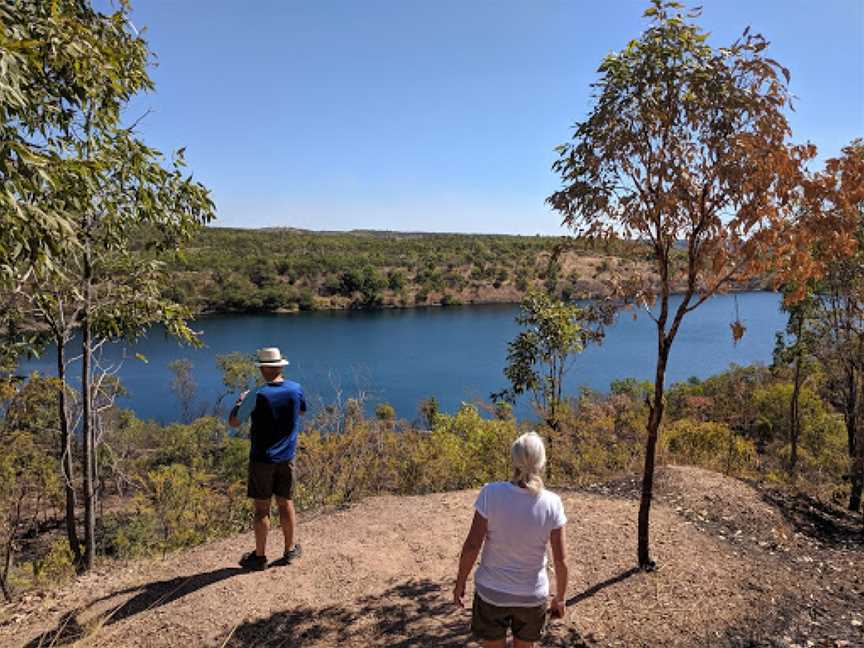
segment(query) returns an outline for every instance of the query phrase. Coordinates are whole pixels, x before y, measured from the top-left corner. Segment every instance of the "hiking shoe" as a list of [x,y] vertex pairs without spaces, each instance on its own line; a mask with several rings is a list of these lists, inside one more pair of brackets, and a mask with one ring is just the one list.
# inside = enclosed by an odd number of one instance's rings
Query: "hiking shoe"
[[239,564],[241,567],[252,570],[262,570],[266,568],[267,564],[266,556],[258,556],[254,550],[241,557]]
[[295,542],[293,548],[289,550],[286,550],[283,554],[283,560],[285,564],[290,564],[294,560],[302,556],[302,549],[299,543]]

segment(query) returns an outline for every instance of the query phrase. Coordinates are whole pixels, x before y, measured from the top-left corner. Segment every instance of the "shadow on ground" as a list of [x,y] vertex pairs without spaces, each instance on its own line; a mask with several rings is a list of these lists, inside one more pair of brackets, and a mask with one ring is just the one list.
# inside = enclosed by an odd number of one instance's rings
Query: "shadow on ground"
[[[447,648],[465,647],[469,642],[470,611],[456,609],[451,600],[450,584],[424,579],[415,579],[398,584],[380,593],[362,597],[346,605],[335,605],[318,608],[300,607],[279,612],[266,619],[246,623],[234,629],[224,646],[237,648],[251,646],[266,648],[302,646],[313,644],[323,646],[349,645],[361,641],[362,645],[401,648],[432,646]],[[95,626],[107,626],[171,603],[203,588],[241,573],[240,568],[222,568],[214,571],[149,583],[143,586],[118,590],[63,615],[55,628],[29,641],[27,648],[68,645],[86,637]],[[552,622],[541,645],[548,648],[589,648],[587,644],[569,622]],[[592,586],[568,600],[572,606],[593,596],[605,588],[625,580],[638,571],[631,569]],[[131,594],[130,598],[88,624],[80,625],[79,618],[101,603]]]
[[390,588],[381,593],[360,598],[348,606],[335,605],[318,608],[300,607],[276,613],[269,618],[244,624],[236,628],[226,646],[235,648],[253,646],[265,648],[301,646],[312,644],[326,646],[351,645],[402,647],[415,646],[464,647],[468,639],[468,619],[465,612],[455,609],[443,584],[424,579],[408,581]]
[[609,578],[588,588],[582,592],[566,600],[567,607],[572,606],[593,596],[602,590],[606,588],[621,582],[640,572],[639,567],[633,567],[615,576]]
[[775,507],[795,531],[820,542],[833,547],[855,548],[864,549],[864,520],[860,514],[851,512],[833,504],[824,502],[805,493],[793,493],[772,489],[761,489],[761,495],[763,500]]
[[[328,646],[357,645],[394,648],[425,647],[454,648],[469,645],[470,611],[456,609],[452,603],[450,584],[421,579],[399,584],[378,594],[362,597],[349,606],[301,607],[276,613],[269,618],[244,624],[236,628],[225,646],[232,648],[258,647],[265,648],[288,648],[311,645]],[[566,623],[551,623],[549,632],[540,645],[551,648],[589,648],[578,632]],[[584,600],[603,588],[627,577],[629,573],[600,584],[576,596],[573,600]]]
[[88,627],[81,625],[78,620],[80,616],[100,603],[129,594],[134,594],[117,607],[112,607],[107,614],[93,621],[93,625],[108,626],[143,612],[161,607],[208,586],[236,575],[245,571],[239,568],[224,568],[212,571],[160,581],[156,581],[140,586],[116,591],[90,602],[87,606],[69,611],[63,615],[55,628],[42,634],[26,644],[26,648],[35,648],[49,646],[64,646],[79,640],[88,635]]

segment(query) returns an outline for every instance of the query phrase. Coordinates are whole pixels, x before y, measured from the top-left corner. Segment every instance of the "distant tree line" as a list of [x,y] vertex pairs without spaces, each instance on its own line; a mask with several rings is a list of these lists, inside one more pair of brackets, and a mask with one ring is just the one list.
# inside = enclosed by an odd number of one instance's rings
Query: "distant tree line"
[[284,229],[248,230],[210,227],[198,232],[183,256],[167,260],[172,279],[165,287],[165,296],[201,312],[263,312],[341,308],[361,309],[492,302],[518,302],[532,288],[544,288],[566,299],[585,298],[606,290],[604,282],[613,268],[640,273],[650,252],[644,245],[613,240],[597,246],[584,242],[570,242],[561,250],[561,237],[449,234],[408,234],[392,232],[313,232]]

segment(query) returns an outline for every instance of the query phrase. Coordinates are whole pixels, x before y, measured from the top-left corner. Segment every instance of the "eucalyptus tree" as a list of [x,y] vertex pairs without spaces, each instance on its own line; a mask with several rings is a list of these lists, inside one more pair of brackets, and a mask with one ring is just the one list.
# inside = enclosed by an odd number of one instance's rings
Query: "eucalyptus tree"
[[[807,282],[799,277],[790,278],[785,290],[797,290],[805,295],[801,302],[786,307],[790,314],[786,332],[791,334],[791,343],[781,350],[787,360],[794,357],[797,350],[802,351],[802,359],[813,357],[822,367],[824,396],[843,416],[847,434],[849,469],[844,478],[850,481],[849,510],[860,510],[864,483],[864,419],[862,415],[864,382],[864,244],[864,140],[858,138],[843,148],[842,155],[827,162],[822,184],[831,193],[824,196],[823,205],[828,211],[841,211],[850,214],[850,227],[858,244],[852,248],[838,251],[831,243],[832,233],[812,239],[811,248],[813,262],[819,266],[819,280]],[[796,426],[795,395],[790,404],[790,418]]]
[[[23,324],[44,324],[58,348],[58,368],[63,384],[59,392],[67,500],[67,531],[73,551],[77,548],[73,475],[71,468],[71,433],[65,383],[65,351],[74,330],[82,330],[81,432],[84,505],[84,567],[91,567],[95,557],[96,447],[94,352],[107,340],[138,335],[155,322],[163,322],[170,332],[188,341],[195,338],[186,321],[190,313],[162,296],[163,254],[173,251],[199,226],[213,218],[213,206],[206,189],[184,172],[183,149],[169,159],[139,139],[133,127],[124,127],[121,112],[135,94],[154,89],[148,74],[150,53],[146,42],[128,21],[128,4],[120,3],[111,15],[95,10],[88,1],[60,0],[53,2],[21,2],[2,5],[4,22],[0,58],[13,63],[0,68],[4,87],[44,85],[42,92],[15,98],[23,106],[18,113],[4,112],[3,134],[21,141],[1,162],[18,174],[1,208],[4,224],[10,224],[1,242],[7,301]],[[21,224],[25,206],[56,229]],[[33,80],[25,82],[16,76],[22,68]],[[32,159],[30,168],[21,162]]]
[[491,395],[494,401],[514,402],[516,397],[524,393],[531,394],[532,402],[548,427],[556,432],[560,426],[560,411],[564,398],[564,378],[571,367],[575,356],[584,349],[586,331],[579,322],[583,317],[583,310],[572,304],[555,299],[546,292],[532,291],[524,298],[516,321],[522,328],[514,340],[508,343],[507,363],[503,372],[511,387]]
[[[637,564],[646,571],[655,567],[649,551],[649,530],[656,448],[663,415],[665,378],[670,352],[684,317],[719,292],[775,269],[778,281],[794,271],[803,277],[820,269],[810,255],[809,237],[836,229],[834,245],[849,248],[848,209],[825,210],[834,193],[828,177],[809,178],[804,165],[815,156],[815,146],[789,144],[791,132],[785,113],[791,99],[788,89],[789,71],[765,54],[767,39],[747,29],[731,46],[716,48],[708,44],[708,35],[694,23],[700,10],[685,12],[681,3],[653,0],[645,15],[651,21],[647,29],[622,50],[606,56],[599,67],[593,107],[585,119],[576,124],[572,141],[559,147],[553,170],[560,174],[564,186],[547,199],[576,235],[594,239],[620,237],[647,241],[652,251],[654,272],[641,277],[629,277],[618,283],[616,296],[621,302],[642,307],[656,324],[657,344],[654,389],[649,401],[645,457],[638,521]],[[672,299],[672,288],[679,282],[684,288],[679,300]],[[744,333],[739,322],[732,334]]]
[[[850,462],[849,476],[851,484],[848,508],[853,511],[860,510],[864,485],[864,419],[862,415],[864,382],[864,247],[860,246],[851,254],[835,255],[827,260],[828,270],[814,292],[813,316],[810,322],[810,333],[816,341],[811,350],[824,369],[826,398],[842,413],[847,433],[847,445]],[[840,181],[848,186],[858,186],[858,238],[864,242],[864,143],[858,140],[845,149],[840,165]],[[855,200],[851,192],[846,192]]]
[[[2,297],[3,365],[13,367],[20,352],[37,348],[44,338],[26,311],[26,299],[37,281],[49,285],[63,276],[60,258],[65,250],[79,246],[77,222],[70,199],[89,171],[79,158],[63,154],[61,141],[69,136],[84,100],[112,87],[117,81],[119,71],[112,61],[111,48],[103,45],[102,22],[84,3],[65,1],[52,2],[26,1],[0,3],[0,173],[4,180],[4,191],[0,193],[0,293]],[[70,546],[77,558],[80,554],[75,523],[75,496],[70,435],[66,402],[67,389],[62,388],[58,397],[61,416],[61,452],[66,494],[66,520]],[[72,325],[60,316],[47,323],[50,336],[66,342]],[[60,356],[57,369],[63,377],[65,364]]]
[[864,302],[860,293],[862,274],[861,268],[853,270],[850,264],[840,262],[820,287],[813,333],[819,340],[819,344],[813,351],[825,370],[825,391],[828,401],[842,413],[847,435],[847,447],[850,463],[849,477],[850,485],[849,510],[856,511],[860,510],[864,485],[864,435],[862,431],[862,414],[864,382]]
[[[194,341],[194,333],[186,324],[190,311],[163,297],[164,264],[159,255],[176,249],[196,228],[213,218],[212,206],[206,189],[183,173],[182,151],[165,167],[161,154],[136,138],[132,130],[120,128],[110,121],[101,126],[93,117],[102,110],[102,100],[89,101],[82,113],[81,133],[68,142],[70,150],[92,165],[93,170],[82,190],[78,226],[82,246],[68,254],[67,273],[75,278],[75,289],[69,294],[76,300],[82,332],[82,425],[85,517],[85,565],[92,566],[95,547],[96,457],[97,438],[94,405],[94,351],[107,340],[136,337],[156,322],[164,324],[168,332],[185,341]],[[137,53],[147,45],[137,37],[128,34],[130,52]],[[146,60],[130,54],[127,61],[143,66]],[[145,251],[138,248],[143,238],[147,243]]]
[[[562,417],[565,407],[564,384],[566,376],[572,368],[575,358],[590,343],[601,343],[605,327],[610,321],[610,311],[603,304],[581,307],[571,302],[558,299],[549,292],[533,290],[526,295],[515,319],[522,329],[508,345],[507,361],[503,372],[510,385],[502,391],[491,394],[496,416],[502,420],[512,418],[512,406],[520,395],[529,394],[533,406],[548,429],[547,443],[552,447],[558,440],[562,432]],[[550,459],[547,469],[550,477],[554,477],[554,462]]]

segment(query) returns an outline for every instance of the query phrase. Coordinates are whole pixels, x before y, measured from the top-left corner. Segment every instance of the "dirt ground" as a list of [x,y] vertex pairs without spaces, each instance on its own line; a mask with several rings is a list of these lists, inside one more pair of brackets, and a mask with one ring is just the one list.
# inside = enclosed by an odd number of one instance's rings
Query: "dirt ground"
[[[475,646],[468,636],[469,611],[455,609],[449,600],[458,554],[470,521],[475,490],[418,497],[376,497],[344,510],[300,518],[299,537],[305,554],[295,564],[247,574],[236,566],[236,559],[254,543],[250,533],[156,560],[107,566],[60,590],[33,597],[0,610],[0,644],[14,646],[90,645],[95,646],[394,646]],[[561,493],[569,519],[570,611],[567,620],[553,622],[542,646],[603,647],[709,646],[713,647],[864,646],[864,545],[860,519],[803,496],[764,490],[698,468],[668,467],[658,477],[658,496],[652,512],[652,543],[659,570],[648,574],[635,571],[636,482],[629,480]],[[270,555],[281,554],[281,539],[274,530],[270,540]]]

